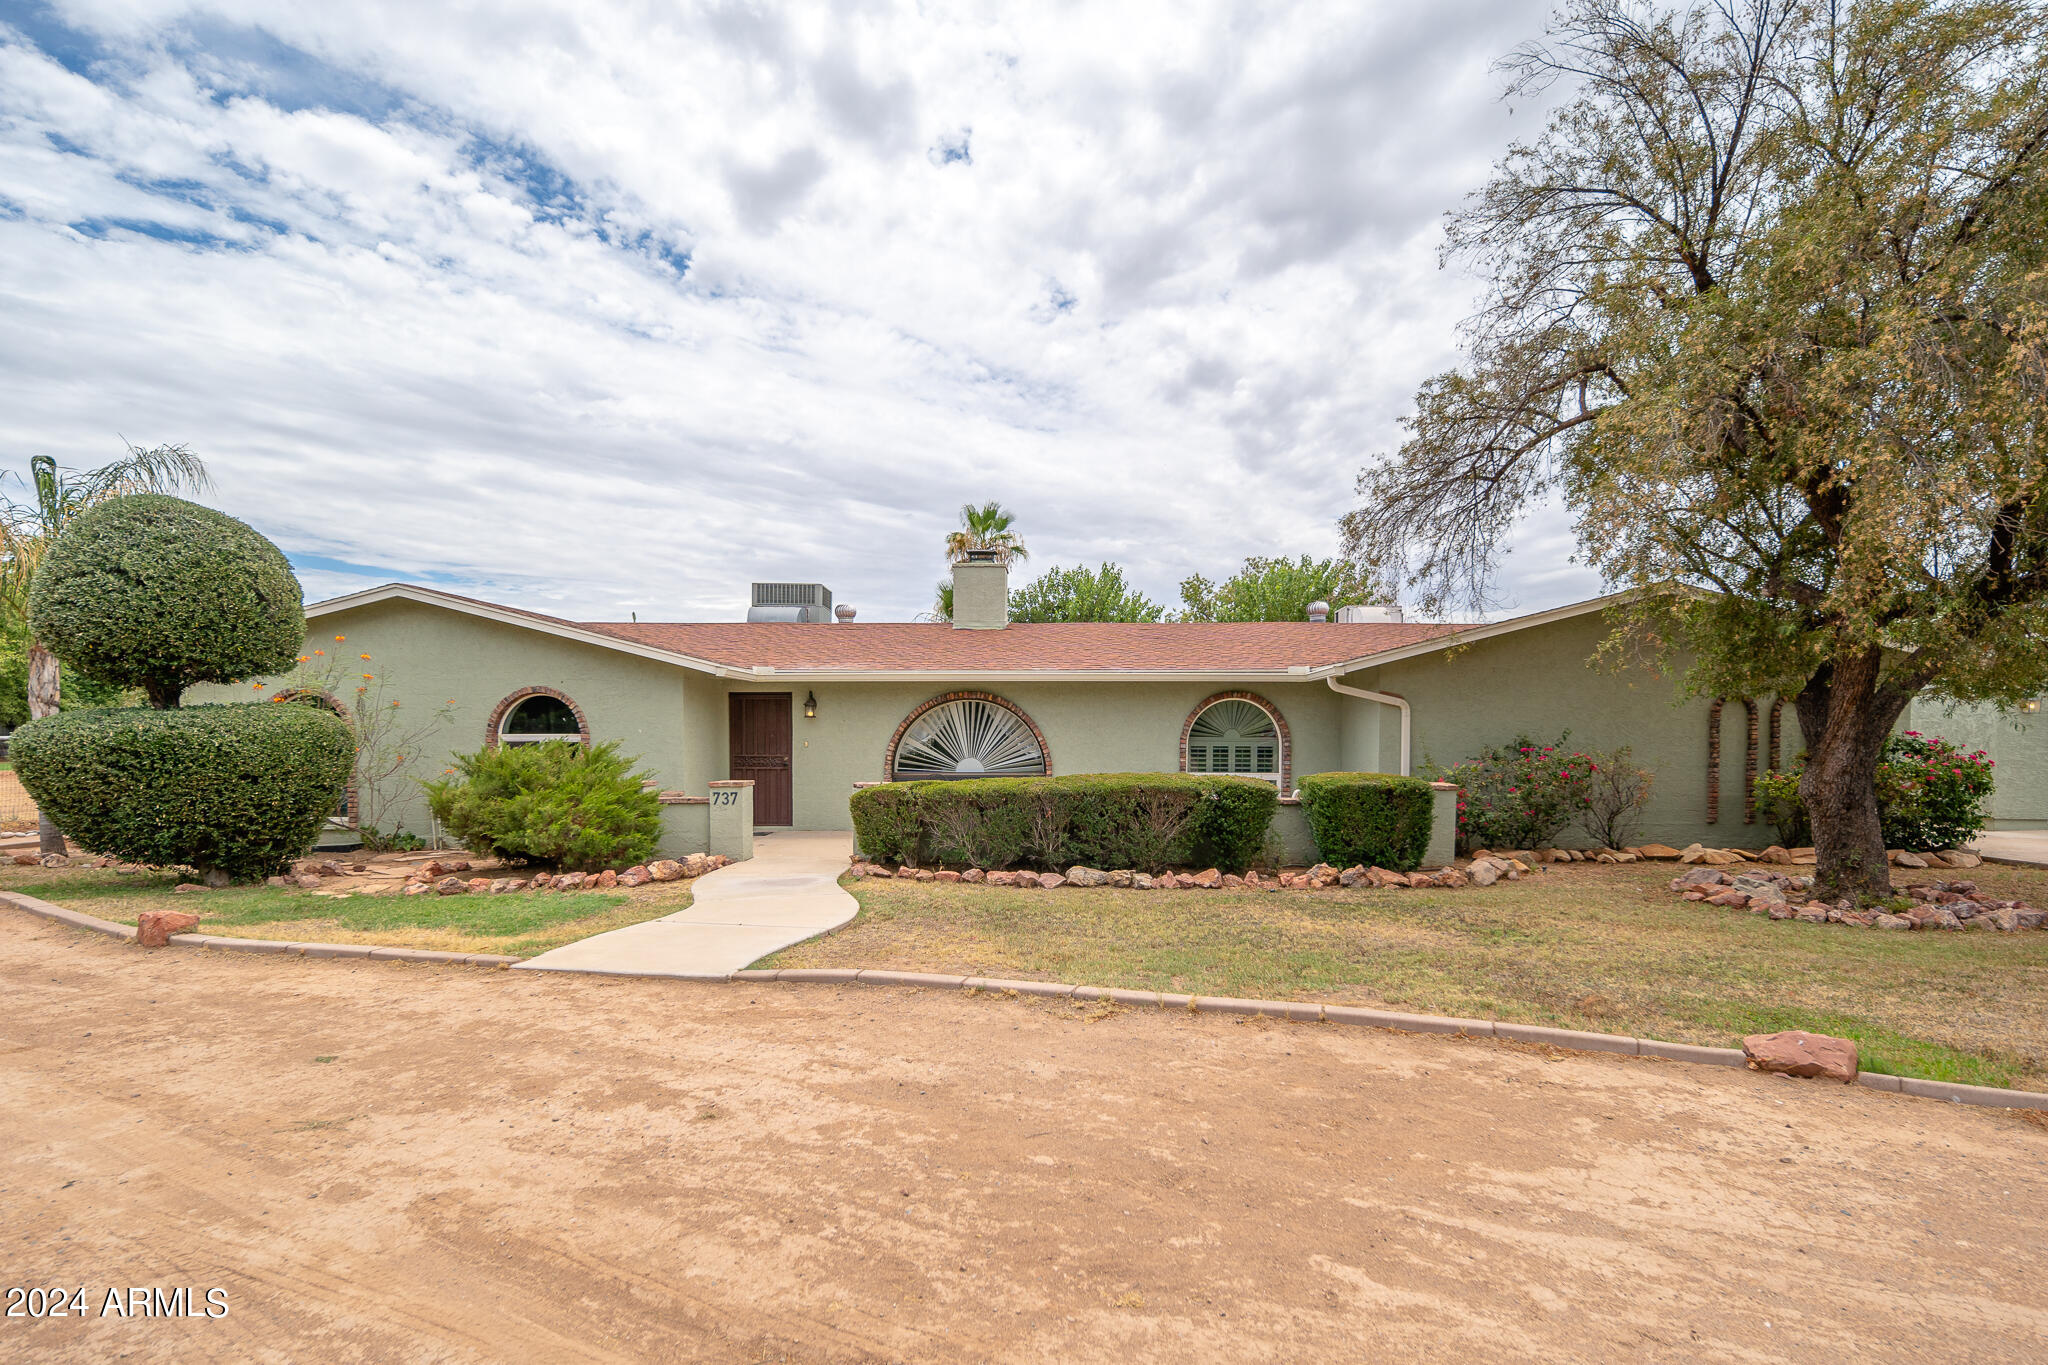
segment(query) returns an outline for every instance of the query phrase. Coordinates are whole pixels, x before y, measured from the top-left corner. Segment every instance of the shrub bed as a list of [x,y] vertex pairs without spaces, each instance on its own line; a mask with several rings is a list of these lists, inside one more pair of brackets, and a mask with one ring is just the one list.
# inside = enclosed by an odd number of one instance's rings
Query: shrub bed
[[859,846],[869,858],[905,864],[993,868],[1028,866],[1057,869],[1072,865],[1157,871],[1169,866],[1204,865],[1239,873],[1259,855],[1279,798],[1272,784],[1253,778],[1172,774],[1090,774],[1058,777],[892,783],[855,792],[850,805]]
[[1591,755],[1565,749],[1568,735],[1546,745],[1524,734],[1503,745],[1485,747],[1477,757],[1444,770],[1440,776],[1460,787],[1458,840],[1460,848],[1505,848],[1530,849],[1551,845],[1562,831],[1582,819],[1593,801]]
[[309,849],[339,801],[353,763],[354,743],[347,725],[328,711],[307,706],[255,703],[169,709],[125,708],[73,712],[31,721],[16,731],[9,747],[14,769],[39,806],[76,841],[96,853],[156,866],[188,866],[211,877],[254,879],[276,872]]
[[[1985,805],[1994,791],[1994,762],[1981,750],[1967,753],[1945,739],[1910,731],[1886,740],[1875,779],[1883,838],[1888,849],[1933,850],[1962,847],[1981,834],[1986,822]],[[1801,845],[1811,842],[1811,824],[1798,791],[1804,755],[1790,770],[1758,775],[1755,788],[1759,817],[1778,826],[1783,844]]]
[[432,814],[470,851],[510,861],[546,863],[583,871],[640,863],[653,853],[660,834],[660,808],[656,793],[644,789],[633,759],[620,756],[614,741],[587,748],[572,742],[554,741],[540,744],[501,745],[456,758],[459,777],[425,784]]
[[1358,864],[1403,872],[1415,870],[1426,856],[1433,827],[1433,788],[1428,780],[1373,773],[1324,773],[1304,777],[1298,783],[1307,823],[1323,860],[1340,868]]

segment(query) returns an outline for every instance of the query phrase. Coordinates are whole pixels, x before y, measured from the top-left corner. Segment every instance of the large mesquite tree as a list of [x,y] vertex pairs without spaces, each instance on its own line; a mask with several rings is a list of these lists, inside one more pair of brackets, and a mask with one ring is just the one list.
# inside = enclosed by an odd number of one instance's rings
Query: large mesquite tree
[[2048,687],[2048,14],[2037,0],[1728,0],[1671,13],[1617,0],[1570,0],[1545,41],[1507,59],[1512,91],[1563,93],[1540,139],[1511,149],[1488,185],[1451,218],[1448,252],[1482,264],[1492,286],[1465,332],[1466,363],[1422,387],[1402,450],[1360,475],[1361,506],[1344,520],[1350,550],[1398,563],[1429,604],[1484,600],[1503,534],[1529,509],[1555,496],[1574,514],[1582,554],[1612,586],[1641,588],[1612,644],[1648,643],[1687,660],[1687,684],[1705,694],[1793,696],[1809,753],[1800,792],[1812,815],[1823,890],[1874,894],[1888,882],[1873,780],[1883,741],[1917,695],[2010,704]]

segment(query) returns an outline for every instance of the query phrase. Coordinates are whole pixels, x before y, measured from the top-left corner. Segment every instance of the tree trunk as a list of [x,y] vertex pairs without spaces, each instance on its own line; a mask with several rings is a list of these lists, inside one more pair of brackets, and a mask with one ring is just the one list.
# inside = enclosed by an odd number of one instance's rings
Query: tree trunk
[[[31,641],[29,648],[27,688],[29,712],[32,718],[41,718],[57,714],[60,706],[60,677],[58,661],[37,642]],[[63,856],[67,850],[64,836],[48,815],[39,811],[39,854]]]
[[1882,650],[1872,649],[1837,660],[1811,678],[1795,702],[1809,757],[1798,787],[1812,824],[1816,850],[1815,897],[1822,899],[1849,897],[1862,901],[1890,895],[1891,883],[1876,794],[1875,777],[1882,748],[1912,694],[1881,685]]
[[180,684],[165,681],[154,678],[147,678],[144,683],[145,694],[150,705],[156,709],[178,709],[181,704],[182,688]]

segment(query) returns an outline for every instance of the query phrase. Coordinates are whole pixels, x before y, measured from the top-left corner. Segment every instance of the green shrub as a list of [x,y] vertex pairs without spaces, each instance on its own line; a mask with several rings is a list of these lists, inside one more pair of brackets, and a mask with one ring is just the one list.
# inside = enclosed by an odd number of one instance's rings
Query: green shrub
[[1541,744],[1524,734],[1503,745],[1486,747],[1474,758],[1443,771],[1439,775],[1458,786],[1459,845],[1466,849],[1528,850],[1550,845],[1564,829],[1583,819],[1593,803],[1593,755],[1566,749],[1568,733],[1552,744]]
[[96,853],[151,865],[192,867],[212,881],[256,879],[273,873],[307,851],[339,804],[353,761],[353,740],[346,724],[326,710],[288,704],[252,703],[171,709],[129,708],[78,711],[30,721],[15,732],[9,750],[14,769],[39,806],[80,845]]
[[632,768],[638,760],[622,757],[613,741],[587,748],[567,740],[538,744],[500,745],[456,758],[459,777],[425,784],[432,814],[467,850],[516,862],[541,862],[573,870],[594,870],[640,863],[653,854],[661,829],[659,800]]
[[1429,780],[1372,773],[1325,773],[1302,777],[1299,787],[1307,823],[1323,861],[1342,868],[1360,864],[1405,872],[1418,868],[1427,852],[1433,827],[1433,788]]
[[80,514],[53,546],[35,575],[28,602],[31,631],[63,663],[109,684],[144,687],[153,706],[175,706],[183,689],[198,682],[231,682],[292,667],[304,640],[301,586],[278,548],[243,522],[182,499],[156,494],[132,494],[111,499]]
[[[1882,751],[1875,780],[1883,838],[1887,848],[1928,851],[1962,847],[1982,833],[1987,817],[1984,808],[1994,790],[1993,762],[1982,749],[1967,753],[1941,737],[1929,738],[1917,731],[1888,738]],[[1758,775],[1754,789],[1759,817],[1777,826],[1783,845],[1794,848],[1811,843],[1811,823],[1798,791],[1803,761],[1786,771]]]
[[1025,865],[1058,870],[1075,864],[1154,871],[1170,866],[1198,864],[1239,872],[1260,854],[1278,800],[1271,783],[1250,778],[1172,774],[1087,774],[1067,777],[1003,778],[894,783],[855,792],[850,807],[858,843],[865,856],[885,862],[1002,868]]

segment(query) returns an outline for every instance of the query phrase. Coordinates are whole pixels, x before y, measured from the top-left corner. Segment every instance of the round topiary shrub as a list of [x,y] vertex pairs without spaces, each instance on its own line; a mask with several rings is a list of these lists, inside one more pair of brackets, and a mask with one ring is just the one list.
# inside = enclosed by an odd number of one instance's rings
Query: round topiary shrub
[[291,668],[303,644],[304,622],[301,587],[279,548],[246,524],[217,511],[162,494],[120,496],[88,510],[66,527],[36,573],[28,604],[31,629],[53,655],[83,673],[116,685],[145,687],[153,706],[175,706],[184,688],[199,682],[228,682]]
[[190,866],[214,883],[270,876],[309,849],[343,796],[354,758],[354,739],[345,721],[320,707],[287,703],[243,703],[172,709],[126,708],[79,711],[31,721],[14,732],[9,751],[14,770],[35,800],[69,836],[94,853],[157,866]]

